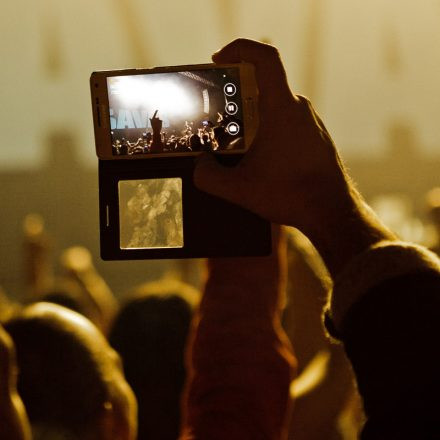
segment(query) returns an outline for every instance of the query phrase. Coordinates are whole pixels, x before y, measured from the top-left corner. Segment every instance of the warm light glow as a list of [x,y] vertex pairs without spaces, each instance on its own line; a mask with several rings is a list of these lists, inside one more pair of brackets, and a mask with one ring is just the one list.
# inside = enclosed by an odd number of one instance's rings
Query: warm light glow
[[196,103],[194,98],[188,90],[181,86],[177,79],[167,77],[157,78],[160,74],[148,77],[143,75],[127,77],[118,77],[113,80],[114,91],[118,95],[118,99],[120,103],[128,108],[134,108],[141,107],[152,112],[159,110],[158,117],[165,114],[170,118],[179,116],[192,115],[196,110]]
[[298,398],[308,394],[322,383],[326,376],[327,375],[330,357],[330,354],[328,350],[320,350],[306,366],[300,376],[293,380],[290,386],[290,395],[295,398]]

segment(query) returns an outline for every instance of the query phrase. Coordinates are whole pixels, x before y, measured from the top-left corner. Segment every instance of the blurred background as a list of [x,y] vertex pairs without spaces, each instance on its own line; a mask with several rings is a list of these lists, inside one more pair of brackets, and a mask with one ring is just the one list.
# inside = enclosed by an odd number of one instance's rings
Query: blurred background
[[279,0],[275,2],[236,1],[106,0],[83,1],[37,0],[18,0],[2,3],[1,25],[0,114],[1,145],[0,150],[0,283],[11,296],[19,298],[23,288],[23,220],[28,213],[40,214],[50,235],[51,259],[57,260],[63,248],[80,244],[90,249],[99,270],[117,295],[141,281],[156,278],[165,272],[178,271],[191,278],[193,265],[187,261],[103,262],[99,259],[97,160],[95,155],[88,79],[93,70],[201,63],[209,62],[211,53],[235,37],[253,38],[272,43],[280,49],[293,90],[310,97],[323,118],[361,191],[388,223],[408,239],[430,245],[431,240],[425,195],[432,187],[440,185],[440,25],[440,1],[342,0]]

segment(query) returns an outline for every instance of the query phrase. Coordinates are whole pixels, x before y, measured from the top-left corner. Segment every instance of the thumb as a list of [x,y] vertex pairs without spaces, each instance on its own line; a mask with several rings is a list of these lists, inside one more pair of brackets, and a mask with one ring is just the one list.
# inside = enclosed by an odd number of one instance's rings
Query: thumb
[[227,167],[218,163],[212,154],[207,153],[200,156],[197,161],[194,173],[194,182],[197,188],[201,190],[239,205],[243,205],[244,200],[242,194],[243,180],[240,175],[240,170],[239,166],[233,167]]

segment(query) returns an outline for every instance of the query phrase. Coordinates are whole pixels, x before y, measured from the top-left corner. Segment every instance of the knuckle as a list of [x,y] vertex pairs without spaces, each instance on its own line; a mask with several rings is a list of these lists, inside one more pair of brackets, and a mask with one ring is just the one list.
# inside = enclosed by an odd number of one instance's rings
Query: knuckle
[[304,117],[307,115],[313,114],[314,113],[313,108],[310,99],[302,95],[295,95],[295,99],[297,106],[297,111]]
[[305,108],[310,108],[311,106],[311,102],[309,98],[303,95],[299,94],[297,94],[296,96],[295,94],[298,104],[299,102],[299,105]]

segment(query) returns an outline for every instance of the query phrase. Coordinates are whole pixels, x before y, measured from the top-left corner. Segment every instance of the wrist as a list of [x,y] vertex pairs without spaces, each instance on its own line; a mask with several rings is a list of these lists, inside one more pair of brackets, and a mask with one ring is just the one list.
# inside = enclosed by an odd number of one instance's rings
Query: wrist
[[373,245],[383,240],[396,241],[397,237],[381,222],[355,189],[347,182],[346,190],[336,195],[333,199],[327,198],[319,207],[319,214],[315,216],[315,220],[305,232],[322,257],[333,280],[354,257]]

